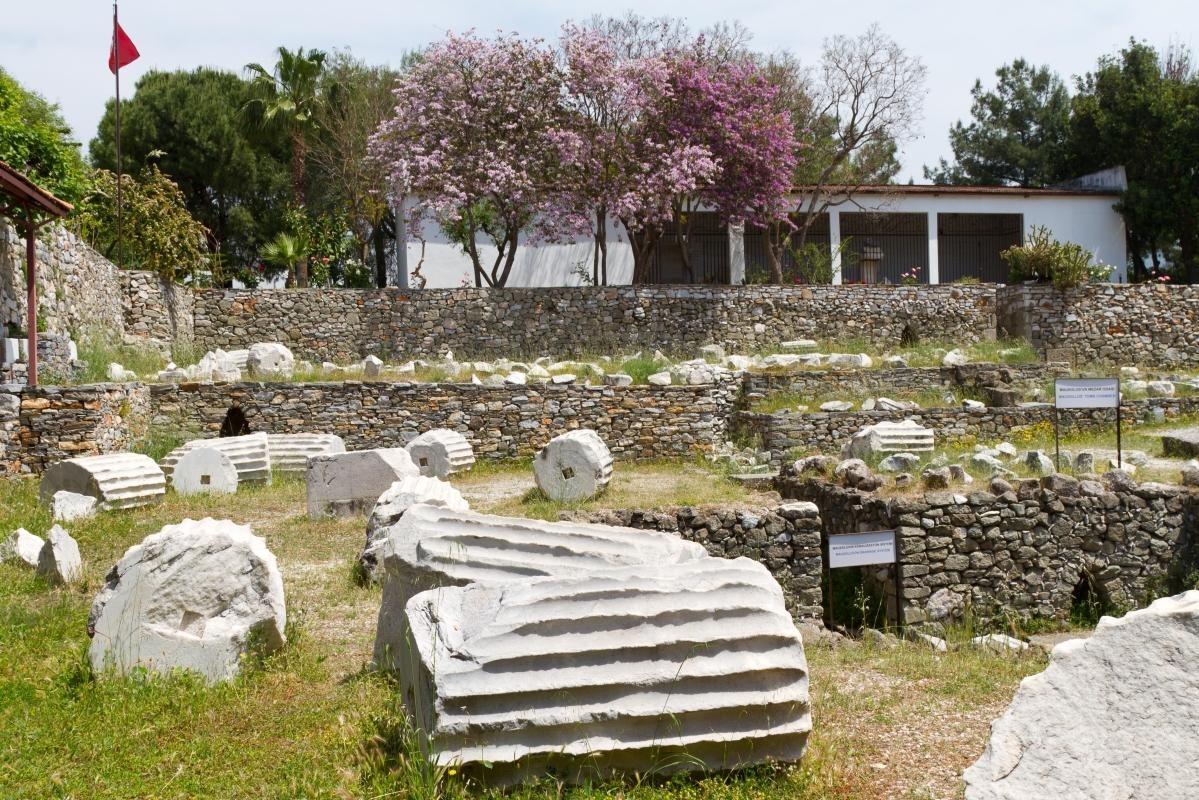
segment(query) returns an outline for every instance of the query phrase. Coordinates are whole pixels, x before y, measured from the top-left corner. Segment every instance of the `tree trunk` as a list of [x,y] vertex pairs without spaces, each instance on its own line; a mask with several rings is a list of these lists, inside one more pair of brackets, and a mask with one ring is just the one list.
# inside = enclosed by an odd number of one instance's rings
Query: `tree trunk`
[[[300,209],[306,209],[305,167],[306,163],[306,141],[302,130],[296,129],[292,136],[292,166],[293,200]],[[306,257],[299,262],[296,278],[296,284],[301,288],[308,288],[308,262]]]
[[519,228],[513,227],[507,235],[502,253],[504,257],[504,266],[502,271],[498,276],[493,275],[494,279],[492,283],[493,287],[497,288],[501,288],[505,287],[513,266],[516,253],[518,248]]
[[691,261],[691,255],[689,249],[689,240],[692,214],[683,206],[676,208],[675,217],[675,239],[679,246],[681,260],[688,283],[695,283],[695,277]]
[[634,268],[631,283],[635,285],[642,285],[648,282],[652,266],[652,259],[659,234],[658,230],[648,229],[637,231],[631,230],[626,223],[625,228],[628,233],[634,259]]
[[596,209],[596,233],[595,237],[596,251],[598,262],[594,281],[595,285],[606,286],[608,282],[607,271],[607,237],[606,233],[607,223],[607,210],[603,207]]
[[774,238],[781,234],[778,223],[765,225],[762,230],[763,246],[771,276],[771,283],[778,285],[783,283],[783,272],[781,258],[781,251],[783,239]]

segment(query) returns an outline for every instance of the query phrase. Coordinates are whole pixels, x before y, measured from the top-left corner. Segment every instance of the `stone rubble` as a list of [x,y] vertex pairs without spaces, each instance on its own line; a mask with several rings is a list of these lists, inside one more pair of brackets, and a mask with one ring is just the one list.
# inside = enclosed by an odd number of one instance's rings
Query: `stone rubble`
[[446,478],[451,475],[469,470],[475,462],[473,449],[465,437],[459,432],[443,428],[423,432],[405,447],[422,475],[431,477]]

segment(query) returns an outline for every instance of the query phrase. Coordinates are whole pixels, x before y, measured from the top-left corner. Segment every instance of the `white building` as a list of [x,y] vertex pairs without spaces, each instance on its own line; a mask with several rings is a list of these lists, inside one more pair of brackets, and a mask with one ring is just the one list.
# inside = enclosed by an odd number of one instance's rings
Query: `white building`
[[[969,276],[985,282],[1007,282],[1007,267],[998,255],[1006,248],[1023,243],[1034,226],[1045,226],[1055,239],[1076,242],[1094,254],[1096,260],[1113,266],[1112,282],[1126,281],[1126,239],[1123,219],[1115,209],[1123,177],[1121,169],[1108,180],[1083,179],[1075,186],[1039,189],[1002,186],[893,185],[857,187],[850,196],[843,190],[833,189],[834,200],[810,229],[807,241],[850,255],[835,275],[834,283],[862,282],[863,275],[856,259],[867,246],[883,252],[876,279],[884,283],[899,283],[901,275],[915,269],[921,283],[947,283]],[[743,232],[720,223],[715,214],[695,214],[689,240],[693,277],[689,282],[674,236],[664,235],[655,257],[653,283],[743,283],[749,275],[765,270],[762,236],[752,230]],[[508,286],[557,286],[586,284],[591,273],[593,245],[588,237],[571,244],[520,246]],[[407,262],[409,273],[419,268],[428,288],[473,286],[470,259],[455,245],[449,242],[436,224],[429,221],[423,230],[424,241],[407,243]],[[623,230],[611,223],[608,235],[608,275],[610,285],[629,284],[633,267],[632,253]],[[494,258],[494,247],[479,247],[484,259]],[[801,187],[796,194],[797,205],[804,193]]]

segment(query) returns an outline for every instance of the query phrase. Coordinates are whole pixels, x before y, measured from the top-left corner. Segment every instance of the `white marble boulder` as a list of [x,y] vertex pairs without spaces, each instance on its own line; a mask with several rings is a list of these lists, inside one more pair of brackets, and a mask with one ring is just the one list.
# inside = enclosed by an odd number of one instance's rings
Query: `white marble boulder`
[[275,342],[268,343],[256,343],[249,348],[245,365],[250,376],[273,377],[287,377],[293,374],[296,362],[293,354],[285,345]]
[[10,534],[0,545],[0,562],[11,561],[36,569],[44,540],[40,537],[23,528],[19,528]]
[[38,489],[42,503],[50,505],[56,492],[65,491],[96,498],[100,510],[120,509],[151,505],[161,502],[165,494],[166,480],[162,469],[148,456],[131,453],[121,453],[70,459],[52,464],[43,475]]
[[171,477],[171,484],[176,493],[185,496],[201,494],[236,494],[239,484],[239,477],[236,465],[226,453],[219,449],[211,447],[198,447],[189,450],[182,455],[174,466]]
[[598,496],[610,482],[613,470],[613,460],[609,449],[594,430],[580,429],[553,438],[534,456],[533,465],[537,485],[546,496],[557,502],[578,502]]
[[384,448],[318,456],[308,459],[306,476],[308,516],[314,519],[329,516],[343,517],[367,514],[381,497],[396,481],[421,474],[405,449],[399,448]]
[[83,567],[81,555],[78,544],[62,527],[55,525],[49,531],[38,555],[37,574],[52,584],[60,585],[72,583],[82,577]]
[[1047,670],[1025,679],[1004,715],[992,723],[990,739],[981,758],[965,772],[966,800],[1025,800],[1030,797],[1063,800],[1157,798],[1182,800],[1199,797],[1199,640],[1199,591],[1190,591],[1116,618],[1103,617],[1091,638],[1071,640],[1055,646]]
[[463,435],[455,431],[443,428],[428,431],[420,435],[406,446],[406,449],[423,476],[445,478],[452,474],[468,470],[473,466],[475,459],[472,447]]
[[91,517],[95,515],[98,500],[93,496],[80,494],[64,490],[56,491],[51,500],[52,518],[57,522],[70,522]]
[[237,436],[192,440],[172,451],[159,462],[166,477],[173,480],[173,474],[176,466],[182,457],[191,450],[199,448],[212,448],[224,453],[237,469],[239,485],[255,483],[270,484],[273,466],[270,453],[268,435],[262,432]]
[[123,674],[139,667],[159,674],[178,669],[194,671],[213,683],[231,679],[239,673],[244,655],[252,648],[266,654],[285,644],[286,613],[282,578],[275,557],[249,527],[212,518],[169,525],[129,549],[107,576],[106,584],[93,603],[89,619],[90,661],[97,672],[110,669]]
[[584,574],[432,590],[417,595],[406,605],[414,644],[412,669],[401,685],[418,729],[433,743],[431,757],[439,766],[461,765],[493,783],[503,784],[551,773],[571,783],[618,772],[723,770],[772,761],[796,761],[802,756],[811,727],[807,665],[800,637],[785,606],[781,589],[765,567],[754,561],[705,558],[681,563],[646,564]]
[[334,454],[347,452],[343,438],[334,434],[319,434],[301,433],[299,434],[267,434],[268,447],[272,469],[284,474],[303,477],[306,473],[308,459],[313,456]]
[[454,511],[469,511],[469,504],[457,489],[447,482],[434,477],[417,476],[404,478],[396,482],[380,496],[368,518],[366,544],[359,561],[365,574],[370,580],[379,580],[377,555],[374,545],[386,537],[391,526],[395,525],[410,508],[417,505],[426,505],[444,508]]
[[708,557],[703,546],[668,533],[586,523],[552,522],[494,516],[429,505],[412,506],[370,546],[366,555],[378,565],[383,591],[375,648],[375,665],[385,669],[392,668],[407,639],[404,606],[412,596],[422,591],[445,586],[460,586],[475,582],[494,583],[523,578],[579,574],[628,565],[674,563]]
[[897,423],[883,422],[868,426],[858,431],[842,449],[842,459],[857,458],[870,461],[885,453],[909,453],[932,452],[934,448],[934,432],[911,419]]

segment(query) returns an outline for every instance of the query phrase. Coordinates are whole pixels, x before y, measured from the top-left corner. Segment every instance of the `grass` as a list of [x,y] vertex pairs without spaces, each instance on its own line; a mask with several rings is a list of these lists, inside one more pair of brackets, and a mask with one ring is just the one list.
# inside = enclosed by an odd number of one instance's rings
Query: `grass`
[[[521,800],[560,798],[751,800],[781,797],[853,799],[958,795],[957,774],[981,752],[989,721],[1009,701],[1019,679],[1044,665],[1035,658],[1011,659],[970,650],[941,655],[907,644],[894,650],[809,648],[815,727],[808,754],[799,766],[764,767],[727,775],[657,779],[645,776],[568,788],[549,780],[504,793],[471,785],[450,770],[436,771],[426,765],[391,682],[366,670],[381,592],[353,583],[350,567],[363,543],[363,520],[309,520],[303,513],[304,486],[287,480],[271,487],[250,487],[223,499],[169,497],[159,507],[108,513],[69,526],[85,557],[85,576],[78,585],[57,589],[10,563],[0,567],[0,796],[73,798],[208,797],[235,798],[515,798]],[[278,557],[288,599],[289,641],[284,651],[248,667],[236,681],[211,688],[183,674],[156,678],[93,676],[85,658],[87,610],[106,573],[126,548],[168,523],[212,515],[251,525]],[[652,506],[661,503],[741,499],[743,492],[699,465],[662,463],[620,470],[605,504]],[[37,502],[35,480],[13,479],[0,482],[0,533],[20,525],[43,535],[50,525],[49,515]],[[527,466],[480,464],[471,480],[498,485]],[[549,514],[554,509],[520,497],[506,507],[514,513]]]
[[[754,495],[724,473],[701,461],[661,461],[619,465],[608,488],[599,498],[579,503],[563,503],[552,501],[533,485],[531,461],[525,460],[480,464],[465,475],[454,477],[453,482],[472,502],[472,507],[487,513],[550,520],[557,520],[562,512],[585,512],[623,508],[654,509],[676,506],[753,502]],[[487,491],[480,499],[480,492],[497,486],[506,487],[511,491],[498,497]]]
[[119,363],[127,370],[136,373],[141,381],[154,382],[158,372],[165,368],[167,361],[157,350],[140,346],[118,343],[102,336],[83,335],[78,343],[79,358],[85,365],[83,371],[72,378],[71,383],[82,384],[109,382],[108,367],[109,363]]

